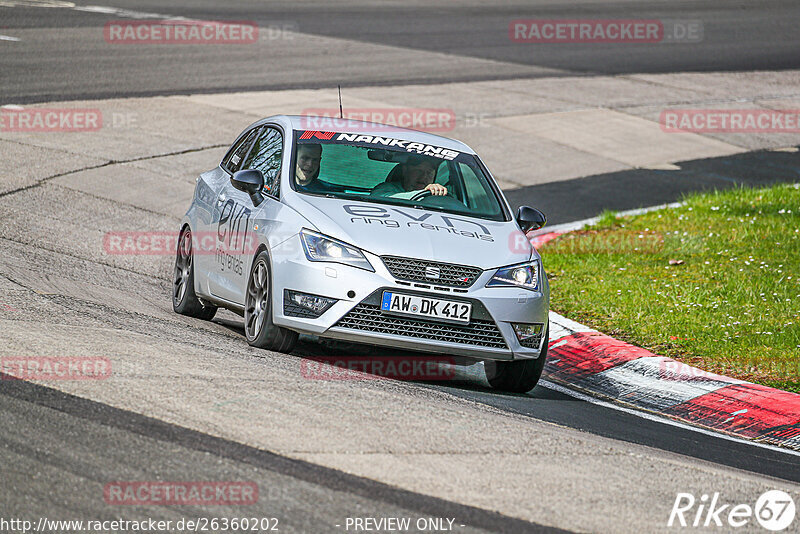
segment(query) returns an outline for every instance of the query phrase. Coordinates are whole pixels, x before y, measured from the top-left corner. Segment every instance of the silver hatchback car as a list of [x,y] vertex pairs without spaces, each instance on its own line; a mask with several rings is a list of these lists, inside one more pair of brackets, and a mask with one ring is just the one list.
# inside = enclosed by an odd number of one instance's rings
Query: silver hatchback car
[[472,149],[460,142],[435,135],[373,123],[303,116],[273,116],[252,124],[239,135],[218,167],[199,176],[192,202],[181,224],[172,294],[175,312],[209,320],[220,306],[243,315],[248,344],[266,349],[290,353],[300,333],[347,341],[483,360],[492,387],[521,393],[535,387],[544,366],[548,343],[549,285],[538,254],[524,234],[545,224],[545,216],[535,208],[521,207],[515,215],[488,170]]

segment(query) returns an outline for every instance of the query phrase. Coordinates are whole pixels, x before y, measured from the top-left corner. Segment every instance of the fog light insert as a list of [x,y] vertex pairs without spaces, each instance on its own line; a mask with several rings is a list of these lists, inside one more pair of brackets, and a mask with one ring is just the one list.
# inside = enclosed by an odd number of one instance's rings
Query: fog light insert
[[523,347],[539,349],[541,344],[544,328],[544,324],[540,323],[534,323],[530,324],[524,323],[512,323],[513,328],[519,342]]
[[311,294],[303,293],[286,289],[284,291],[284,314],[290,316],[308,318],[318,318],[326,311],[337,302],[337,299],[333,299]]

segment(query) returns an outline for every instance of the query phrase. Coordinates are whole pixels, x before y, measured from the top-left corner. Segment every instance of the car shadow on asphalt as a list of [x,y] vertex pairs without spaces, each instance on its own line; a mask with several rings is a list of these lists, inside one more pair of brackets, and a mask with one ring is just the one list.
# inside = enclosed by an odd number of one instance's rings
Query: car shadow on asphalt
[[[411,383],[451,393],[461,397],[470,395],[549,400],[576,400],[566,395],[540,386],[526,393],[513,393],[496,390],[487,384],[482,364],[474,360],[384,347],[379,348],[380,353],[376,354],[376,347],[370,345],[323,339],[313,336],[301,335],[291,355],[326,367],[313,367],[320,375],[319,379],[358,379],[361,373],[379,379]],[[434,361],[437,366],[428,371],[434,378],[414,374],[408,375],[391,371],[403,363],[411,369],[415,363]],[[216,317],[213,322],[241,336],[244,344],[244,327],[242,321],[225,317]],[[388,362],[394,363],[392,367],[386,366]],[[312,368],[307,365],[306,372]]]
[[622,211],[663,204],[679,201],[687,193],[743,187],[763,187],[779,183],[796,183],[800,176],[800,147],[790,147],[782,150],[762,150],[717,157],[678,162],[676,170],[660,170],[639,168],[535,185],[504,191],[505,195],[515,211],[520,205],[531,205],[543,210],[547,214],[548,224],[560,224],[593,217],[605,210]]

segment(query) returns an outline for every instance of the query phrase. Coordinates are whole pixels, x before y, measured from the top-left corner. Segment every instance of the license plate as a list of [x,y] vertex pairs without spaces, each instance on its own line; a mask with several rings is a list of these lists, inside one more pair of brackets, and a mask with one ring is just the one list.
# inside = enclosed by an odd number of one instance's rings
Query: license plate
[[464,323],[468,323],[471,315],[471,303],[457,302],[385,291],[382,298],[381,311],[388,313],[427,317]]

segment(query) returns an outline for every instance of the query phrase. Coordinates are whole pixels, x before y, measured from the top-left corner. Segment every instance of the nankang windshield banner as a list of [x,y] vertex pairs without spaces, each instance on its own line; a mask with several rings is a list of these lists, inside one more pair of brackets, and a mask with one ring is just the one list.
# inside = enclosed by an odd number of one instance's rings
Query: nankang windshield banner
[[361,146],[378,149],[382,148],[443,159],[448,161],[455,160],[462,153],[454,150],[418,142],[382,136],[352,133],[328,132],[308,130],[299,132],[298,143],[344,144]]

